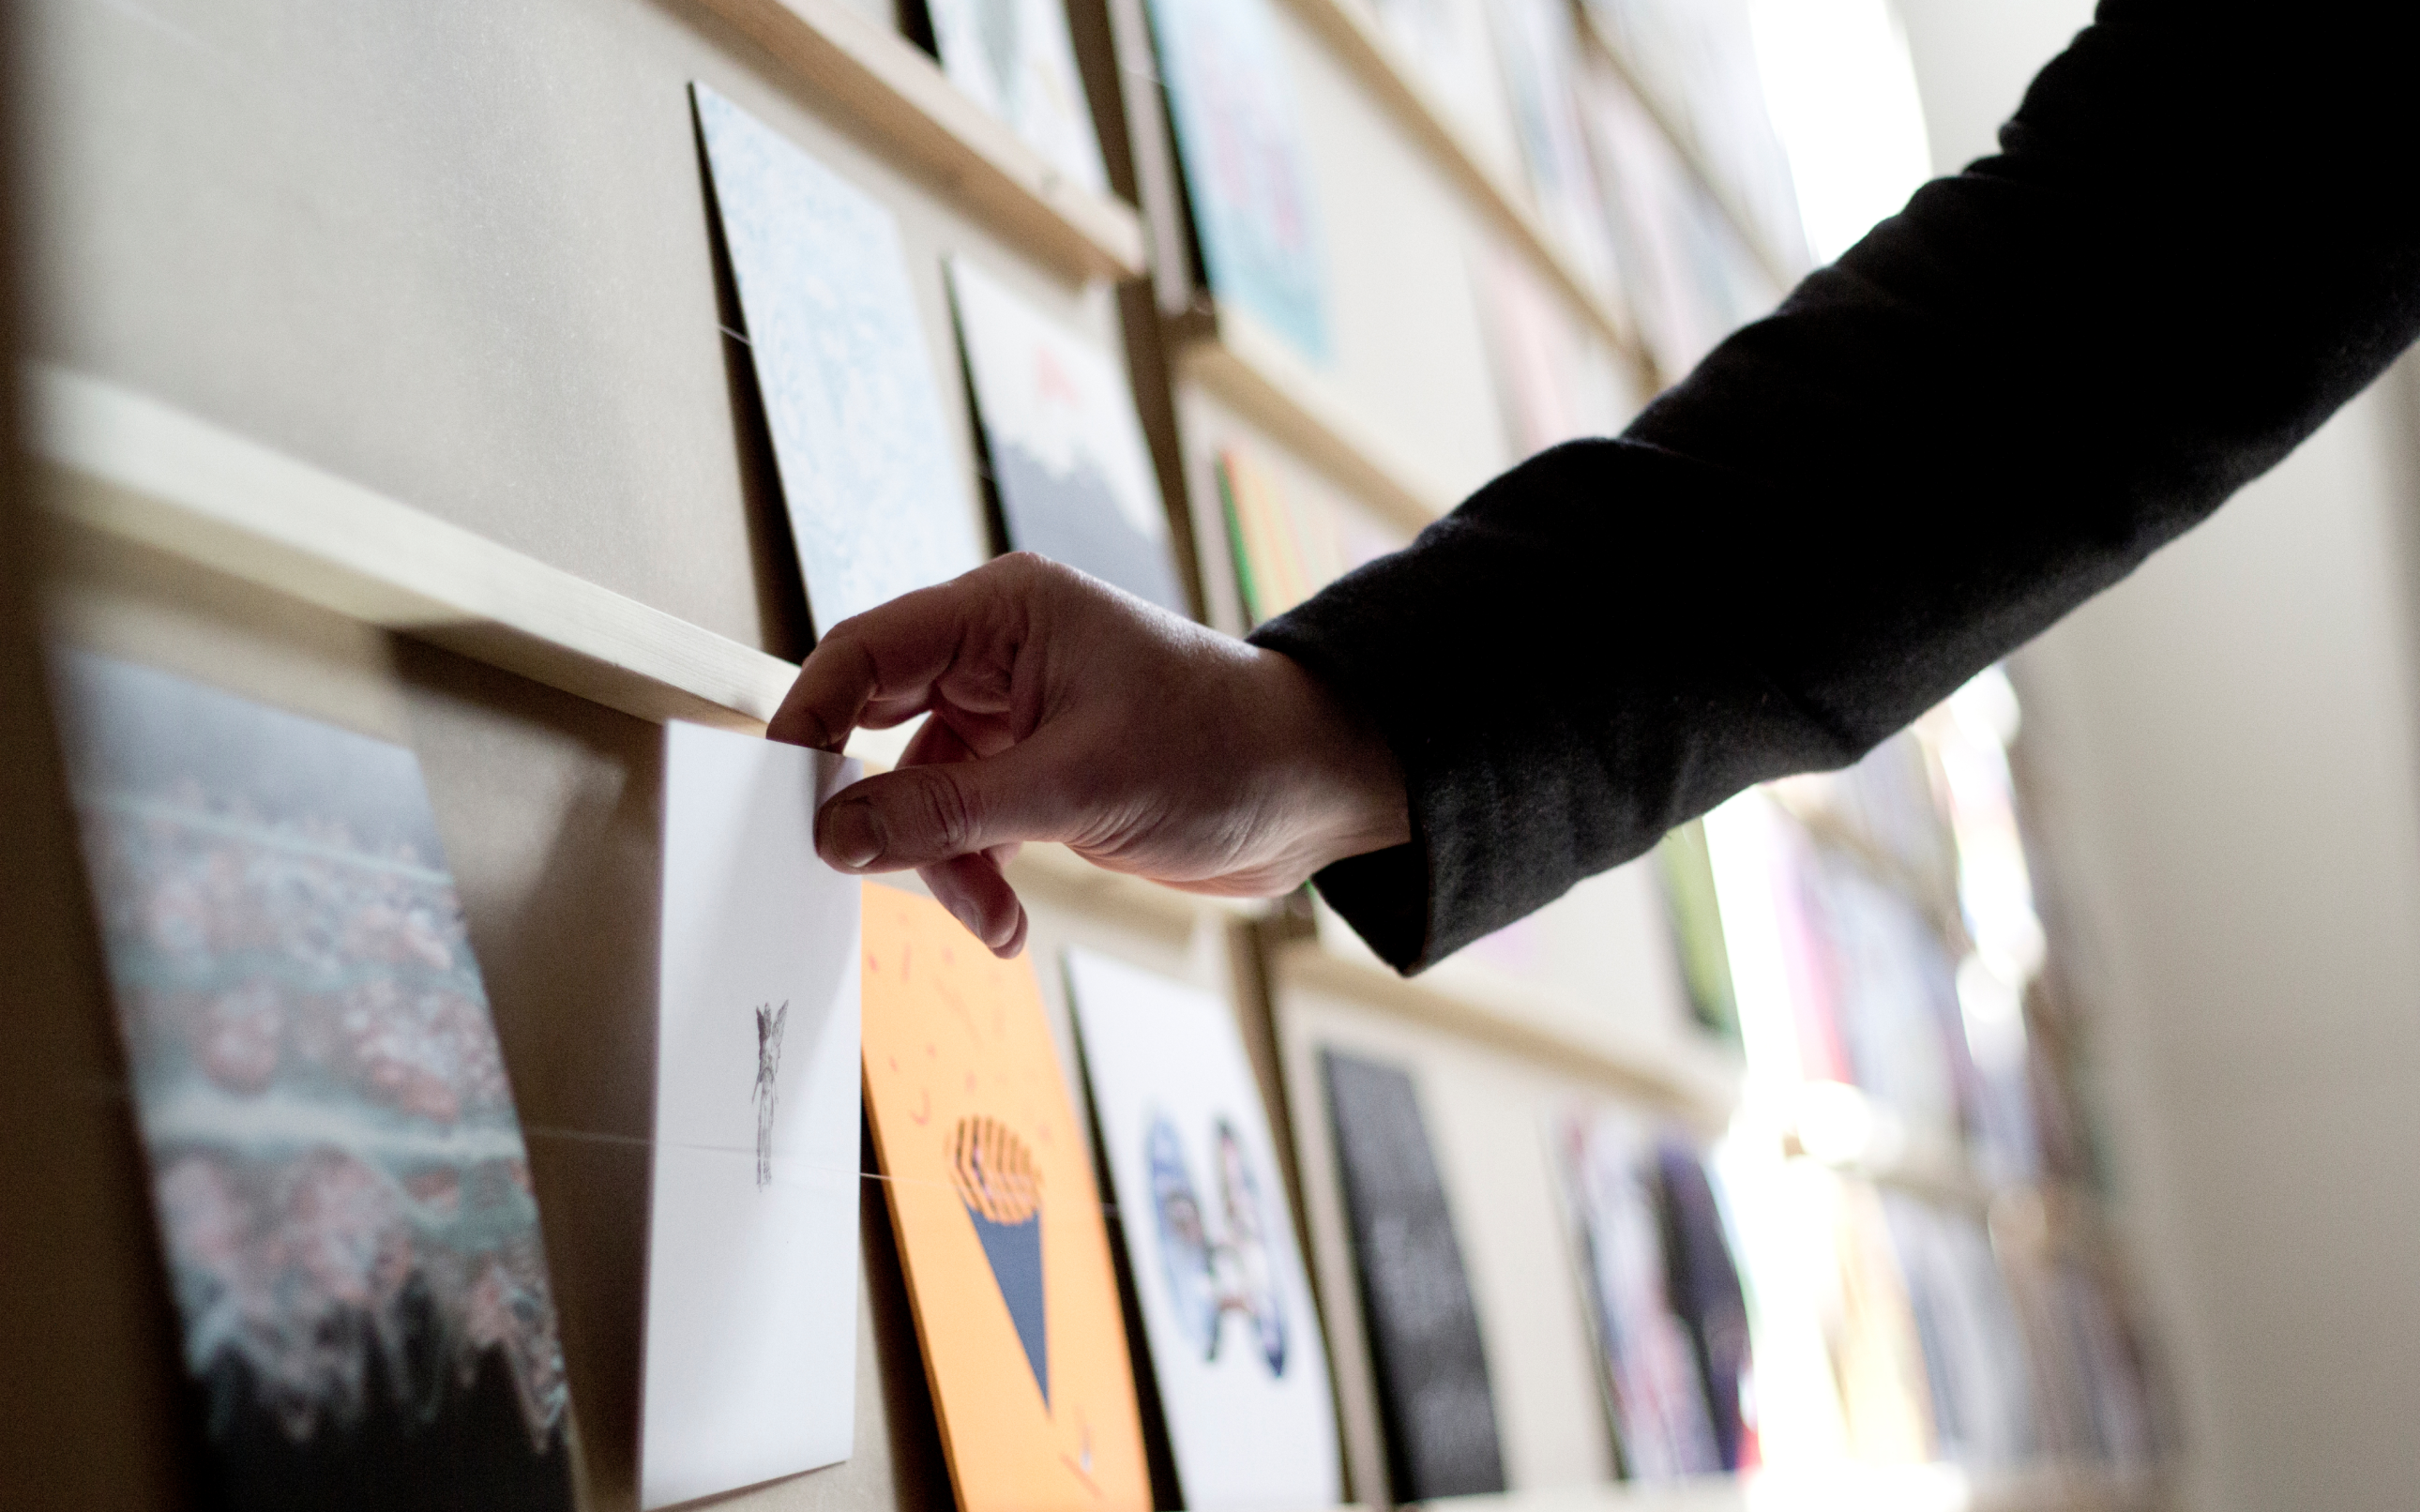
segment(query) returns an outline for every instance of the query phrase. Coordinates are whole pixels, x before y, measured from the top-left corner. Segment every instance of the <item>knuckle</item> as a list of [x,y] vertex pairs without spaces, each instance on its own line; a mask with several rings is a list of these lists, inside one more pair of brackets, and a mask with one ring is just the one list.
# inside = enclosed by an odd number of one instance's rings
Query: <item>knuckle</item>
[[979,821],[976,799],[957,779],[941,768],[923,768],[913,790],[912,800],[919,832],[926,838],[934,855],[955,856],[969,849]]

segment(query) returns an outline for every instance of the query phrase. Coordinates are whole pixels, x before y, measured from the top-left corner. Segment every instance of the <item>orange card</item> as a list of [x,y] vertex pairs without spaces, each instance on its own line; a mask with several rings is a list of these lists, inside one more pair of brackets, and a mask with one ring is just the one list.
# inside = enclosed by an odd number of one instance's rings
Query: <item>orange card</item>
[[957,1502],[968,1512],[1151,1506],[1140,1425],[1112,1263],[1092,1165],[1029,963],[995,960],[937,903],[870,882],[863,890],[863,1056],[866,1102]]

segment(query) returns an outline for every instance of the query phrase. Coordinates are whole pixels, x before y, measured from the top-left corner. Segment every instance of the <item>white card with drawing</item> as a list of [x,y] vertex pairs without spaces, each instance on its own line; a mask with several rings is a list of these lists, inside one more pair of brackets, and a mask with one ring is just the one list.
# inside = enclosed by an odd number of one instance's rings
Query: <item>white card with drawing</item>
[[856,1362],[860,1086],[860,883],[825,866],[812,848],[812,820],[819,802],[861,775],[854,761],[677,721],[667,726],[656,1105],[640,1459],[641,1506],[654,1509],[845,1459],[852,1450]]
[[1065,966],[1090,1088],[1185,1506],[1200,1509],[1310,1508],[1336,1504],[1342,1484],[1325,1347],[1261,1096],[1228,1003],[1210,993],[1089,951],[1069,950]]

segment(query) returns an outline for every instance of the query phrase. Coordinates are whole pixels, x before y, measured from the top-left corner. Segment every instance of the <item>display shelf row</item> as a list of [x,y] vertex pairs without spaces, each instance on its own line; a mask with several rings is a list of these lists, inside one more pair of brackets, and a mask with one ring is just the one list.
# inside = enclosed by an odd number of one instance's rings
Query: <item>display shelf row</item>
[[[155,548],[375,625],[411,636],[644,719],[684,719],[754,733],[771,717],[796,672],[794,665],[622,595],[121,386],[53,366],[27,370],[31,444],[48,467],[47,507],[72,523]],[[1285,970],[1306,980],[1331,980],[1403,1013],[1571,1063],[1714,1119],[1729,1108],[1736,1088],[1714,1056],[1699,1063],[1645,1049],[1626,1054],[1530,1026],[1512,1008],[1404,981],[1390,973],[1300,945],[1284,951]],[[1012,879],[1113,908],[1178,921],[1207,913],[1249,917],[1264,910],[1258,902],[1183,892],[1094,866],[1059,845],[1033,845],[1011,864]],[[895,764],[904,742],[899,732],[858,732],[849,751],[877,770]]]
[[1523,190],[1488,161],[1387,33],[1366,0],[1289,0],[1293,9],[1453,179],[1469,194],[1487,221],[1544,272],[1578,313],[1635,362],[1642,356],[1637,331],[1615,299],[1583,273],[1569,252],[1558,245]]
[[1135,210],[1114,198],[1077,185],[954,85],[934,60],[895,30],[879,24],[839,0],[706,0],[709,6],[768,52],[787,71],[906,162],[933,176],[998,230],[1076,278],[1139,278],[1147,269],[1144,229]]

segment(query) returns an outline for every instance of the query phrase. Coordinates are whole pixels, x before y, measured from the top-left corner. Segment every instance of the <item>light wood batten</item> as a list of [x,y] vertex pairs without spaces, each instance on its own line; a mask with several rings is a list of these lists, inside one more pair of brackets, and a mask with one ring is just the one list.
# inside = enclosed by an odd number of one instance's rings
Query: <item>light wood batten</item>
[[1537,1063],[1606,1085],[1609,1090],[1660,1105],[1710,1132],[1720,1129],[1737,1101],[1737,1072],[1715,1055],[1687,1057],[1669,1047],[1641,1042],[1634,1046],[1566,1033],[1475,996],[1401,978],[1388,969],[1330,952],[1311,939],[1282,944],[1274,954],[1272,969],[1280,997],[1289,985],[1342,998],[1504,1050]]
[[1442,517],[1454,503],[1453,491],[1424,477],[1388,444],[1379,431],[1277,337],[1245,316],[1205,305],[1170,321],[1169,341],[1178,373],[1214,393],[1341,486],[1416,532]]
[[907,39],[836,0],[705,0],[706,4],[765,48],[783,67],[832,106],[835,116],[874,135],[911,165],[931,175],[1003,236],[1076,278],[1129,279],[1147,271],[1145,234],[1137,212],[1109,195],[1094,193],[1074,183],[950,82],[937,62]]
[[55,516],[135,541],[362,621],[411,635],[651,721],[677,717],[731,728],[762,729],[797,671],[790,664],[578,578],[142,394],[85,375],[37,364],[25,373],[30,447],[46,471],[43,502]]
[[[444,648],[645,720],[683,719],[760,733],[797,674],[796,666],[569,574],[118,385],[67,370],[34,364],[24,374],[30,448],[42,466],[41,501],[60,520],[193,561],[225,575]],[[1259,902],[1199,896],[1095,867],[1061,845],[1030,845],[1011,867],[1012,877],[1157,918],[1254,914]],[[878,772],[898,764],[908,731],[857,731],[847,750]]]
[[1287,0],[1291,8],[1476,204],[1487,220],[1536,266],[1587,320],[1632,362],[1644,362],[1644,352],[1637,332],[1615,297],[1587,278],[1547,230],[1525,191],[1486,162],[1382,28],[1365,0]]

